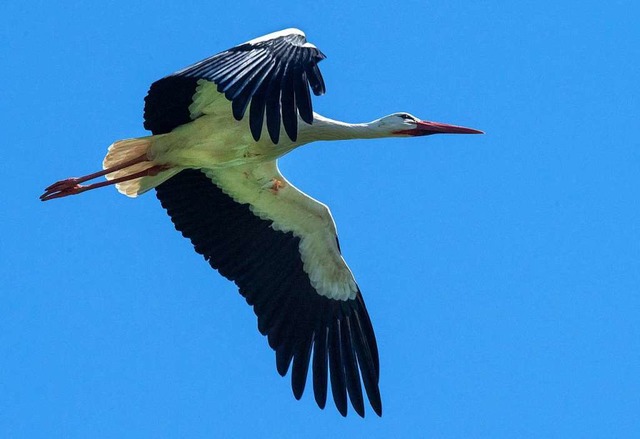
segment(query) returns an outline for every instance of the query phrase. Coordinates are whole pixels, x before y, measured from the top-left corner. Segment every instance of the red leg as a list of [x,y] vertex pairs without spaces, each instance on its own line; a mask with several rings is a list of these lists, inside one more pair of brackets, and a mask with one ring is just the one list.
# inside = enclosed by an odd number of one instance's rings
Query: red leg
[[45,188],[45,192],[56,191],[61,191],[68,188],[72,188],[86,181],[94,179],[139,163],[148,161],[147,155],[144,155],[120,164],[107,169],[80,177],[73,177],[61,180]]
[[45,201],[53,199],[81,193],[90,190],[146,176],[153,176],[169,168],[169,166],[163,165],[157,165],[136,173],[111,180],[105,181],[84,186],[79,183],[104,175],[147,160],[145,156],[108,169],[81,177],[62,180],[46,188],[44,194],[40,196],[40,201]]

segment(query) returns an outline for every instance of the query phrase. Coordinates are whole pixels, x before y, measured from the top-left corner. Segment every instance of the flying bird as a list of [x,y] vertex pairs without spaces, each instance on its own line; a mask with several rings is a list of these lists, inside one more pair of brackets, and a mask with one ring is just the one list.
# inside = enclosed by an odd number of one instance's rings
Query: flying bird
[[[284,377],[290,368],[293,395],[300,400],[311,368],[314,397],[320,409],[325,407],[329,385],[338,412],[347,416],[347,395],[355,411],[364,418],[365,407],[362,386],[375,413],[381,417],[382,407],[379,386],[379,358],[375,335],[358,284],[341,254],[334,221],[327,206],[298,190],[278,171],[277,159],[296,148],[312,141],[424,136],[441,133],[477,134],[483,132],[459,126],[421,120],[408,113],[395,113],[370,122],[353,124],[330,119],[313,112],[310,90],[317,96],[325,93],[325,84],[317,64],[326,56],[306,39],[304,32],[292,28],[259,37],[203,60],[152,83],[144,102],[144,126],[153,135],[117,141],[109,147],[101,171],[81,177],[61,180],[46,188],[40,199],[46,201],[114,184],[119,192],[134,198],[153,188],[178,231],[191,240],[195,248],[223,276],[233,281],[257,316],[259,330],[275,352],[277,371]],[[106,181],[83,185],[83,183],[105,175]]]

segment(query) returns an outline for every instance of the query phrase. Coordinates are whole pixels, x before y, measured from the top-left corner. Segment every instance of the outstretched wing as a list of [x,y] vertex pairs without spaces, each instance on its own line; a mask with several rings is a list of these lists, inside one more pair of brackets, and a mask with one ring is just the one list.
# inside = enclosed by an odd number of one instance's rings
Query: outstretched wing
[[185,170],[157,188],[157,195],[178,230],[193,243],[197,252],[203,255],[210,265],[236,284],[258,317],[258,327],[276,353],[277,371],[284,376],[292,363],[291,379],[294,396],[299,399],[304,391],[308,369],[311,362],[315,400],[320,407],[325,407],[329,373],[333,399],[342,416],[347,414],[347,393],[356,412],[364,417],[364,407],[361,378],[371,405],[379,416],[382,410],[378,385],[379,373],[378,351],[372,326],[360,292],[351,272],[341,256],[334,223],[328,208],[295,188],[279,172],[274,161],[257,167],[238,167],[222,171],[202,170]]
[[[270,138],[275,145],[279,142],[281,122],[290,140],[296,141],[298,117],[310,125],[313,121],[313,112],[309,86],[317,96],[325,92],[324,82],[317,63],[326,57],[314,46],[306,41],[304,33],[297,29],[286,29],[247,42],[201,61],[153,83],[145,99],[144,126],[153,132],[167,132],[206,113],[207,102],[193,102],[197,88],[210,86],[230,100],[232,112],[236,120],[242,120],[249,105],[249,124],[254,139],[259,141],[265,116]],[[207,100],[208,93],[202,93],[199,98]]]

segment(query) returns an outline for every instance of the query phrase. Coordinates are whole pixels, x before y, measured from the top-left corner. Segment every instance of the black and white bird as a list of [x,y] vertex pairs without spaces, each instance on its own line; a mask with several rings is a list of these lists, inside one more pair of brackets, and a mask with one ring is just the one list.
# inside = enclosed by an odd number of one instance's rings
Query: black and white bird
[[[317,96],[325,93],[325,85],[317,64],[326,57],[297,29],[288,29],[257,38],[222,52],[154,82],[145,98],[144,125],[153,135],[114,142],[103,161],[103,170],[83,177],[64,179],[48,187],[39,199],[46,201],[113,184],[124,194],[133,198],[153,188],[178,231],[188,238],[214,269],[235,283],[257,316],[258,328],[276,354],[277,370],[283,377],[291,367],[292,389],[297,400],[302,396],[311,366],[314,396],[319,407],[325,407],[329,382],[335,406],[344,417],[347,413],[347,394],[356,413],[364,417],[363,386],[374,413],[382,415],[378,350],[372,325],[355,278],[341,255],[335,225],[328,207],[297,189],[278,170],[277,159],[296,148],[312,141],[421,136],[442,133],[481,134],[480,130],[421,120],[407,113],[395,113],[367,123],[352,124],[336,121],[313,112],[310,90]],[[106,181],[85,185],[81,183],[106,175]]]

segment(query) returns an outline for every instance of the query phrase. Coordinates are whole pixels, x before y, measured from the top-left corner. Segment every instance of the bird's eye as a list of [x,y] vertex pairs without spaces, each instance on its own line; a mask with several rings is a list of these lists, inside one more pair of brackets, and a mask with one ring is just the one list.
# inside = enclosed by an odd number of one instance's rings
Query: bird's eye
[[413,117],[408,114],[404,113],[403,113],[399,115],[402,119],[407,120],[413,120]]

